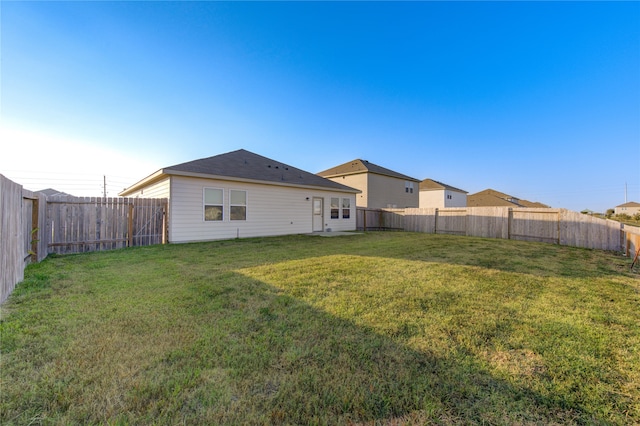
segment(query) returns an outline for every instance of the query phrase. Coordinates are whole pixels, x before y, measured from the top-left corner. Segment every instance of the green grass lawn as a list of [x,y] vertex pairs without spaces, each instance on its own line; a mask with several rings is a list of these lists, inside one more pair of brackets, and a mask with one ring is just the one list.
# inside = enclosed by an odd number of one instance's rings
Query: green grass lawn
[[0,424],[470,424],[640,424],[640,281],[638,273],[628,270],[632,260],[611,253],[536,243],[412,233],[369,233],[342,237],[295,236],[135,248],[109,252],[51,257],[26,269],[25,279],[2,307],[0,351]]

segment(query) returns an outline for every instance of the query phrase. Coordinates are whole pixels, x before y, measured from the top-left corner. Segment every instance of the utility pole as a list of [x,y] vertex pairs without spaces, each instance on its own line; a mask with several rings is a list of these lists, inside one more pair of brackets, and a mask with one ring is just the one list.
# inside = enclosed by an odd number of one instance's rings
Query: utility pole
[[103,175],[103,197],[105,200],[107,196],[106,185],[106,175]]

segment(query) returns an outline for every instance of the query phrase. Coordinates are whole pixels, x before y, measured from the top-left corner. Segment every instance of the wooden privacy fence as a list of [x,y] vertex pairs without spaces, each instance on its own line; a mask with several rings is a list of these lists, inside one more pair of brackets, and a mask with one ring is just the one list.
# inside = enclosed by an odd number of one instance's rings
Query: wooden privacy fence
[[16,284],[24,278],[24,269],[28,263],[42,260],[47,255],[46,244],[40,237],[40,229],[45,226],[45,196],[23,189],[22,186],[0,175],[0,304],[4,301],[13,290]]
[[114,249],[125,247],[166,243],[167,227],[167,199],[50,197],[26,190],[20,185],[0,175],[0,303],[4,302],[19,281],[23,280],[25,267],[31,262],[41,261],[50,253],[62,254]]
[[616,221],[602,219],[563,209],[491,207],[467,207],[465,208],[444,208],[370,209],[358,208],[356,217],[358,230],[399,230],[428,233],[460,235],[544,242],[586,248],[630,252],[627,242],[634,231],[626,231],[623,224]]
[[166,221],[167,199],[112,198],[56,196],[47,199],[47,220],[48,252],[62,254],[116,249],[121,248],[165,243],[166,239],[167,219]]

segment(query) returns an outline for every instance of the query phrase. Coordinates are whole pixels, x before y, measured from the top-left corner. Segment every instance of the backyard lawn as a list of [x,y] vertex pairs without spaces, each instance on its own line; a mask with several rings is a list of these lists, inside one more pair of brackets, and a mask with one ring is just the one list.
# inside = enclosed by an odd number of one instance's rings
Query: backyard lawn
[[640,424],[640,273],[629,269],[632,260],[613,253],[538,243],[399,232],[332,237],[294,236],[135,248],[107,252],[51,257],[26,269],[25,279],[1,307],[0,336],[0,424],[303,424]]

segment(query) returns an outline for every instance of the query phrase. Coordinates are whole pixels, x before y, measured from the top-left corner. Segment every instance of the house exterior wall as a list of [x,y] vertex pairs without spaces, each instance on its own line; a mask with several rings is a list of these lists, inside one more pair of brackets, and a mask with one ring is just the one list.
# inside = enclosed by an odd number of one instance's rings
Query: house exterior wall
[[167,177],[159,181],[143,188],[144,189],[139,190],[127,195],[128,197],[151,198],[170,198],[170,177]]
[[419,191],[419,208],[445,208],[444,198],[445,200],[444,190],[431,190],[427,191]]
[[367,207],[368,199],[368,184],[367,173],[358,173],[360,174],[355,174],[328,178],[328,179],[340,184],[348,186],[362,191],[361,193],[356,195],[356,207]]
[[466,193],[462,193],[457,191],[445,190],[444,193],[444,198],[445,208],[452,207],[467,207],[467,197]]
[[616,215],[619,214],[626,214],[630,216],[634,216],[636,214],[640,213],[640,206],[619,206],[615,207],[614,212]]
[[[321,197],[324,201],[324,229],[329,228],[333,231],[356,230],[356,213],[355,194],[310,188],[285,187],[274,185],[221,180],[173,176],[171,186],[171,211],[169,229],[169,243],[184,242],[293,234],[312,233],[313,197]],[[224,205],[223,210],[223,221],[204,221],[204,188],[214,188],[223,190]],[[242,190],[247,192],[246,220],[230,221],[229,206],[229,190]],[[341,213],[339,219],[331,219],[331,198],[339,198],[341,204],[344,197],[350,199],[350,217],[344,220]]]
[[[414,208],[419,206],[419,182],[407,181],[403,179],[371,173],[368,173],[368,198],[366,207],[371,208]],[[413,186],[413,192],[406,192],[405,182],[411,182]]]
[[419,198],[419,204],[420,208],[446,208],[467,207],[467,198],[466,193],[444,189],[439,190],[435,189],[433,190],[426,190],[420,191]]

